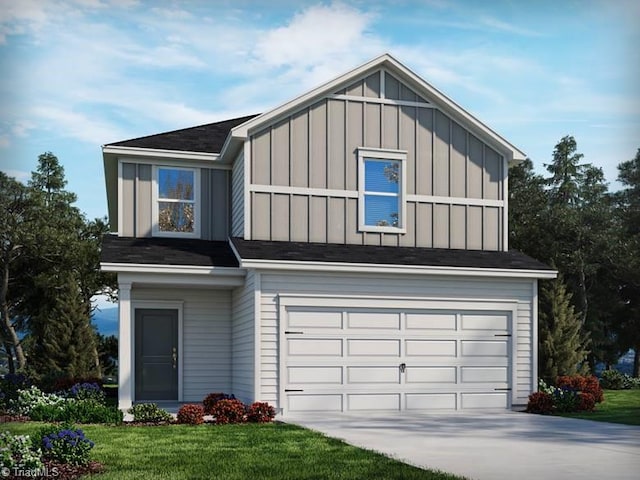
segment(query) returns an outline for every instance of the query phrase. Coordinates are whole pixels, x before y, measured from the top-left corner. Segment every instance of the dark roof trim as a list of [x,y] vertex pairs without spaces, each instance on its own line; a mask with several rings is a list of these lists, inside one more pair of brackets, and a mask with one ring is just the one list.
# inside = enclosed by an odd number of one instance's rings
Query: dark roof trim
[[239,264],[228,242],[224,241],[213,241],[173,238],[140,238],[120,237],[113,235],[105,235],[103,239],[101,257],[101,263],[106,264],[168,265],[207,267],[225,267],[238,268]]
[[513,249],[507,252],[497,251],[463,250],[426,248],[311,243],[295,242],[249,241],[239,238],[231,238],[234,248],[241,258],[243,263],[252,260],[292,262],[309,262],[398,266],[413,267],[418,266],[431,267],[489,269],[524,270],[544,271],[550,273],[555,272],[552,268]]
[[250,115],[203,125],[187,128],[111,143],[104,146],[115,146],[167,150],[196,152],[209,153],[218,153],[220,152],[231,129],[257,116],[258,115]]

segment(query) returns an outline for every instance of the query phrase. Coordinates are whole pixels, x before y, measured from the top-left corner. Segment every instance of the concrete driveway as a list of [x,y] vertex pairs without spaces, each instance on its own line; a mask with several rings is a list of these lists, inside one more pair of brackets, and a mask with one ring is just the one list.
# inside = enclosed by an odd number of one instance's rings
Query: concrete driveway
[[640,478],[640,427],[512,412],[494,413],[410,414],[405,413],[357,415],[309,415],[284,417],[283,421],[300,425],[360,447],[377,451],[407,463],[426,468],[436,469],[478,480],[529,480],[594,479],[636,480]]

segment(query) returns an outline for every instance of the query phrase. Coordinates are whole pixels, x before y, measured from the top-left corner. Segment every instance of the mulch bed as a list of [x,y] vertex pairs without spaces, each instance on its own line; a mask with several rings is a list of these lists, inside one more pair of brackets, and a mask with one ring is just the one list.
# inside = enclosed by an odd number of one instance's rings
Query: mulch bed
[[82,476],[103,473],[104,467],[101,463],[93,461],[81,466],[75,466],[66,464],[62,464],[48,460],[43,460],[44,466],[39,475],[35,476],[31,470],[26,470],[15,475],[11,471],[9,476],[2,477],[13,480],[18,480],[26,478],[37,479],[48,479],[55,478],[59,480],[73,480],[81,478]]
[[19,422],[26,422],[30,420],[28,416],[14,415],[4,414],[6,415],[0,415],[0,423]]

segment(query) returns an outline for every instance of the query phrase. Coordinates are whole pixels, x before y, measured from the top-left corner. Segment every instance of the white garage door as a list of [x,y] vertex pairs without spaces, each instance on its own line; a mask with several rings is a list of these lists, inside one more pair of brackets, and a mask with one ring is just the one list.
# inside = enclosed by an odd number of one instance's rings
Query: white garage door
[[284,330],[283,386],[284,406],[287,412],[318,411],[346,411],[453,410],[487,408],[510,408],[511,372],[511,312],[466,310],[330,309],[302,307],[287,309]]

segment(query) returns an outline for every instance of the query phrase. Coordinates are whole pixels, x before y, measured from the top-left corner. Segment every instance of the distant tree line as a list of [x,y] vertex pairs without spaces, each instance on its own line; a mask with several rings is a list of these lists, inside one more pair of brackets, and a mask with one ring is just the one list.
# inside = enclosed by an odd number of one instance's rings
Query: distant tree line
[[640,357],[640,148],[633,160],[624,161],[618,165],[618,180],[622,185],[622,190],[610,192],[601,169],[583,161],[583,155],[578,152],[576,140],[571,136],[566,136],[555,146],[551,163],[545,165],[548,176],[536,174],[529,159],[510,169],[509,227],[510,246],[554,267],[561,273],[556,280],[541,282],[539,326],[539,376],[550,380],[556,376],[594,370],[596,364],[602,362],[608,367],[616,362],[621,355],[631,349],[635,352],[633,376],[638,376]]
[[53,379],[59,377],[87,377],[113,373],[113,345],[115,338],[110,339],[99,336],[91,322],[92,306],[91,299],[95,294],[111,292],[115,284],[115,276],[100,271],[99,262],[101,239],[108,229],[105,219],[88,220],[75,205],[76,195],[66,190],[64,171],[56,156],[50,153],[39,155],[37,168],[26,185],[0,171],[0,272],[2,276],[0,286],[0,351],[10,372],[22,371],[39,380]]

